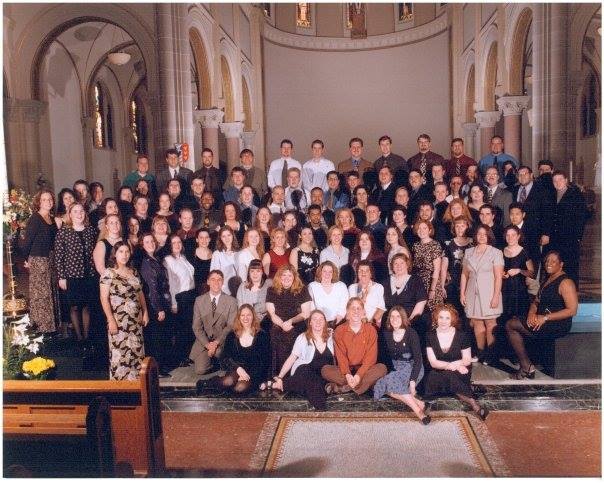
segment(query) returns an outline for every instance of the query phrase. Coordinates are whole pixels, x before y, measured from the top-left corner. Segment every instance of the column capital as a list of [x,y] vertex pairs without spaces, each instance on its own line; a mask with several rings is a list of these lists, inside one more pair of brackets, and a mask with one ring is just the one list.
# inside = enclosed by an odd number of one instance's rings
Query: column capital
[[241,133],[241,137],[246,148],[250,149],[250,146],[252,146],[256,133],[255,131],[244,131]]
[[479,128],[479,124],[477,123],[463,123],[462,126],[466,135],[470,136],[474,136]]
[[225,123],[220,123],[220,127],[221,131],[225,136],[228,139],[236,138],[240,138],[243,131],[244,123],[240,121]]
[[218,129],[219,125],[222,121],[224,117],[224,112],[220,109],[206,109],[202,110],[193,110],[193,118],[195,121],[200,123],[202,128],[211,128]]
[[481,111],[475,113],[475,118],[480,128],[493,128],[498,121],[500,120],[501,116],[501,111]]
[[38,123],[45,111],[47,106],[47,103],[31,99],[20,99],[6,98],[4,101],[4,114],[8,121],[17,121],[21,120],[28,123]]
[[506,97],[501,97],[496,101],[499,108],[503,113],[504,116],[517,115],[521,115],[523,110],[527,108],[530,101],[530,96],[504,96]]

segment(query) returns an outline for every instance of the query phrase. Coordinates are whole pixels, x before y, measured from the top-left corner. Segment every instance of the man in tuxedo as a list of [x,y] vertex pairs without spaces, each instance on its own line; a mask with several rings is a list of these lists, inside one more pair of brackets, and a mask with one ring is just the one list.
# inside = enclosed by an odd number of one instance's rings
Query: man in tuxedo
[[[550,237],[553,219],[552,214],[554,210],[555,198],[551,192],[547,187],[537,182],[533,178],[533,173],[530,167],[526,166],[522,166],[518,171],[518,179],[519,183],[514,187],[513,194],[513,198],[514,202],[520,204],[525,214],[522,229],[525,239],[525,245],[529,254],[535,265],[536,270],[541,259],[539,247],[543,245],[542,240],[543,236]],[[512,211],[512,204],[508,210]]]
[[486,169],[485,179],[485,183],[487,190],[487,197],[486,202],[492,205],[496,208],[496,222],[504,227],[510,224],[509,215],[509,206],[512,201],[512,195],[499,180],[499,171],[495,166],[491,166]]
[[160,192],[165,190],[170,179],[178,178],[182,180],[184,186],[188,187],[193,174],[190,169],[180,166],[179,159],[179,152],[175,149],[168,149],[165,153],[165,159],[166,165],[165,169],[159,172],[156,177],[157,189]]
[[582,238],[587,215],[587,206],[583,195],[578,187],[569,183],[566,173],[557,169],[553,173],[552,180],[557,193],[553,213],[553,220],[551,234],[548,246],[544,248],[544,253],[550,250],[556,250],[560,252],[564,265],[564,270],[578,287],[579,277],[580,243]]
[[381,214],[381,220],[384,224],[390,217],[390,213],[394,204],[396,190],[396,186],[393,179],[393,172],[391,166],[384,166],[379,171],[378,175],[379,183],[371,197],[374,203],[379,207]]
[[379,173],[382,168],[386,166],[390,167],[394,175],[394,182],[397,186],[406,185],[408,181],[408,175],[407,162],[403,157],[391,152],[392,139],[387,135],[381,136],[378,142],[381,153],[381,155],[374,163],[374,169]]
[[454,138],[451,142],[451,158],[445,162],[446,178],[451,180],[453,176],[461,176],[464,181],[466,180],[466,173],[469,166],[477,165],[476,161],[472,158],[466,155],[464,151],[464,142],[462,138]]
[[409,224],[414,224],[419,206],[422,201],[428,201],[432,202],[434,199],[429,189],[425,186],[421,172],[416,169],[411,169],[409,173],[409,184],[410,188],[409,193],[409,200],[407,206],[408,215],[407,219]]
[[434,164],[438,163],[442,164],[444,160],[442,156],[431,151],[431,137],[427,134],[420,134],[417,139],[417,143],[419,152],[407,160],[409,171],[414,170],[418,170],[422,176],[424,183],[431,183],[432,177],[431,169]]
[[204,181],[206,191],[212,192],[217,207],[221,206],[223,201],[222,194],[222,184],[223,186],[220,170],[213,165],[213,151],[208,148],[204,148],[201,153],[202,161],[202,166],[194,174],[194,176],[202,178]]
[[363,149],[363,139],[354,136],[349,142],[349,147],[350,157],[340,162],[337,169],[339,173],[343,174],[352,171],[357,171],[361,175],[367,171],[372,169],[372,163],[362,157]]
[[225,340],[227,335],[232,329],[231,325],[237,312],[237,300],[222,291],[224,275],[220,270],[211,270],[207,279],[209,291],[195,299],[192,327],[195,335],[195,341],[191,350],[189,358],[194,361],[196,375],[202,375],[210,371],[213,364],[218,362],[223,350]]

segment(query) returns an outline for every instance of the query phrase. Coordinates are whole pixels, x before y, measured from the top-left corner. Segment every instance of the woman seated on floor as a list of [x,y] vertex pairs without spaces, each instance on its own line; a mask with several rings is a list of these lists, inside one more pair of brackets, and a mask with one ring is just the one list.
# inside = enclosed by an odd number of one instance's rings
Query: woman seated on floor
[[[268,381],[264,388],[270,387],[283,391],[291,391],[302,395],[308,399],[310,404],[314,409],[322,411],[326,410],[326,400],[327,394],[325,388],[326,381],[321,377],[321,369],[326,365],[332,365],[334,361],[334,347],[331,331],[328,327],[325,315],[319,310],[312,310],[307,330],[298,336],[294,344],[291,355],[286,360],[274,381]],[[291,369],[291,376],[286,376]]]
[[425,387],[425,398],[447,395],[454,395],[462,401],[470,405],[481,419],[485,420],[488,414],[488,410],[478,404],[473,395],[471,384],[471,342],[469,337],[459,329],[460,325],[458,313],[451,304],[441,304],[436,306],[432,314],[432,320],[433,330],[427,334],[426,349],[428,360],[432,369],[427,375]]
[[418,335],[412,327],[405,311],[401,306],[395,306],[390,310],[383,335],[387,357],[386,365],[391,372],[377,381],[374,387],[374,400],[379,400],[386,394],[393,398],[401,401],[411,408],[424,425],[430,424],[430,416],[424,415],[425,403],[416,398],[416,385],[422,379],[424,372],[422,354]]
[[256,390],[267,377],[270,357],[270,347],[268,334],[261,329],[259,321],[252,306],[244,303],[239,309],[233,323],[233,331],[227,335],[220,364],[222,369],[226,371],[226,375],[217,379],[218,385],[232,390],[237,394],[244,394]]

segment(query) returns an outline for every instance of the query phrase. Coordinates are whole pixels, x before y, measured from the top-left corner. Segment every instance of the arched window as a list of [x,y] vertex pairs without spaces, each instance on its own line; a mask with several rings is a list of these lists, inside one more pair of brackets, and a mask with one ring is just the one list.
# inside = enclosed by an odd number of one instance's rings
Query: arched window
[[129,106],[129,124],[134,140],[134,147],[135,153],[147,153],[147,129],[145,116],[141,101],[137,96],[133,96],[130,101]]
[[597,119],[596,110],[598,106],[598,86],[596,76],[592,73],[591,73],[586,83],[581,104],[581,115],[582,137],[589,137],[597,134]]
[[309,3],[297,3],[297,9],[296,7],[297,13],[296,24],[298,27],[302,27],[307,28],[311,27],[312,20],[311,19],[311,8]]
[[94,146],[98,148],[113,148],[112,117],[112,112],[110,99],[108,94],[100,82],[94,84],[93,93],[93,101],[94,111],[93,115],[95,124],[93,134],[93,138]]

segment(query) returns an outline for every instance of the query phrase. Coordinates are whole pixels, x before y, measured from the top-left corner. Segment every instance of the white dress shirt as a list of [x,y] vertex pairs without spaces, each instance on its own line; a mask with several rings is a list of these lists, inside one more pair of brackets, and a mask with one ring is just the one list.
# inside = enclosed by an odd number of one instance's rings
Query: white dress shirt
[[275,185],[282,185],[282,173],[285,159],[287,159],[287,164],[288,168],[296,167],[302,171],[302,167],[300,162],[292,158],[279,158],[272,161],[270,165],[267,177],[268,186],[272,189]]
[[164,259],[163,264],[167,271],[169,283],[169,287],[171,298],[171,303],[173,308],[177,308],[176,295],[179,293],[194,289],[195,288],[194,275],[194,268],[184,255],[176,257],[172,255],[167,255]]
[[333,162],[324,158],[316,160],[314,158],[304,162],[301,176],[303,188],[309,192],[316,187],[322,188],[325,193],[328,189],[327,178],[327,173],[336,169]]

